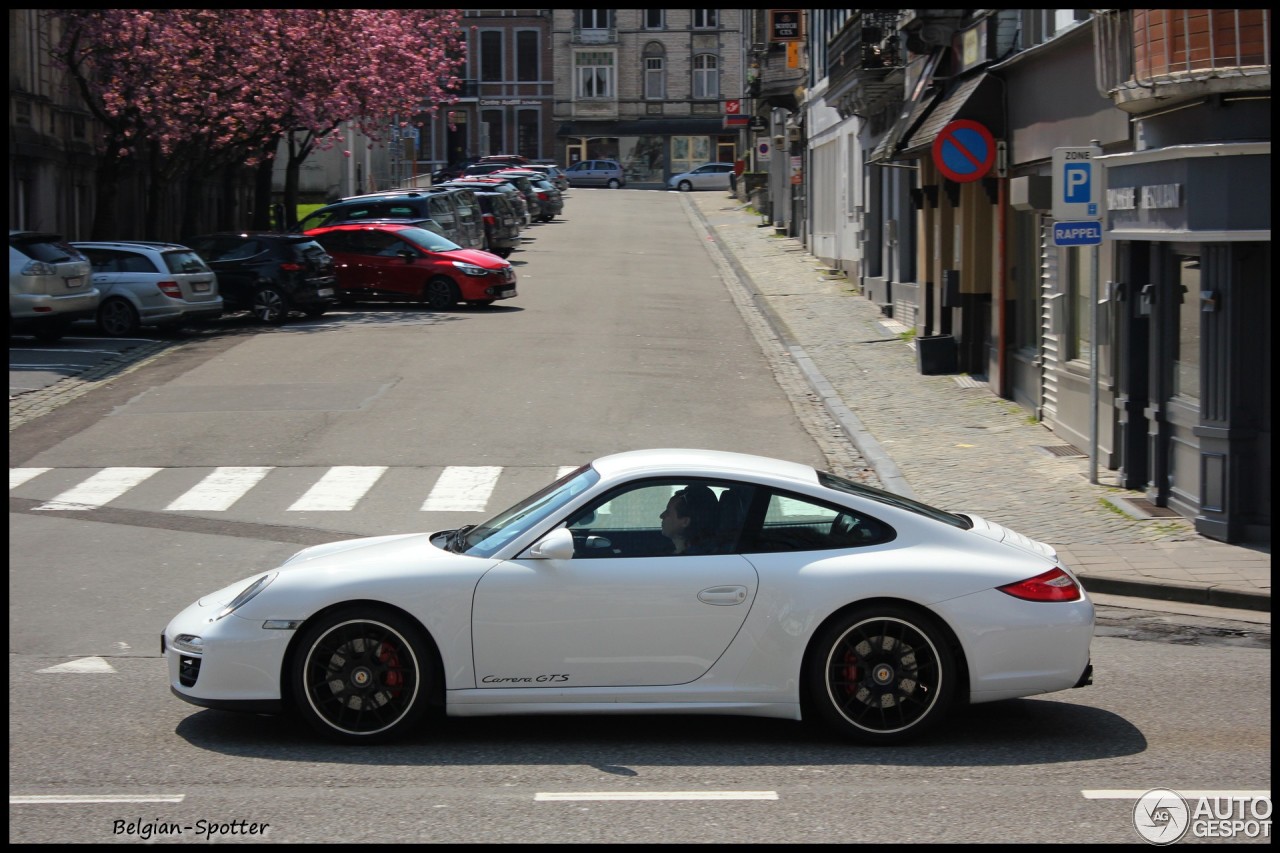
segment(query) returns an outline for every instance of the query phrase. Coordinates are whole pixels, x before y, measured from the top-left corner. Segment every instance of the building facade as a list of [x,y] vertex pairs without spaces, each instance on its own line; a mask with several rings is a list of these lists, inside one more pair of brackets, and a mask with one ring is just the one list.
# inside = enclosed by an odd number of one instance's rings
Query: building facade
[[744,76],[742,10],[687,9],[607,10],[553,10],[552,20],[555,90],[555,159],[563,165],[597,157],[618,160],[623,166],[628,186],[664,187],[666,178],[711,161],[732,162],[738,158],[740,146],[739,118]]
[[[1193,518],[1200,533],[1229,542],[1270,539],[1270,17],[1264,10],[874,10],[808,10],[808,85],[804,97],[806,203],[793,212],[808,222],[790,227],[816,255],[845,271],[886,314],[915,330],[922,372],[968,372],[1034,414],[1071,451],[1086,456],[1133,495],[1133,505]],[[1055,149],[1090,148],[1107,194],[1093,214],[1102,229],[1095,246],[1072,246],[1054,232]]]

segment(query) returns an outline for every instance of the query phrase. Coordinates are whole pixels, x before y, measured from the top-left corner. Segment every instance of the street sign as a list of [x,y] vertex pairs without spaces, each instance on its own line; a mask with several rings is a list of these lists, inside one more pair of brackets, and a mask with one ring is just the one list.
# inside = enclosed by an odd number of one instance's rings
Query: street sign
[[756,150],[757,162],[769,161],[771,157],[771,143],[766,140],[761,140],[757,143]]
[[1054,148],[1052,158],[1053,218],[1061,222],[1077,222],[1085,220],[1101,220],[1103,213],[1101,201],[1105,190],[1101,164],[1093,160],[1102,155],[1101,147],[1093,146]]
[[934,163],[945,177],[960,183],[976,181],[986,176],[995,162],[996,154],[996,144],[990,132],[975,120],[954,120],[946,125],[934,140],[932,151]]
[[1092,246],[1099,245],[1102,241],[1102,226],[1099,220],[1085,221],[1055,222],[1053,226],[1053,238],[1055,246]]
[[736,115],[741,113],[741,103],[740,99],[732,99],[724,101],[724,110],[726,115]]

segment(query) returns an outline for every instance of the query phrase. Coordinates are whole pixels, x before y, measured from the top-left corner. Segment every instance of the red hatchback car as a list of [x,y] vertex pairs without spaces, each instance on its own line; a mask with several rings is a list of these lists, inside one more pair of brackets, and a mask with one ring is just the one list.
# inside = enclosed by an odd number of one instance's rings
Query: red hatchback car
[[515,272],[510,263],[489,252],[463,248],[438,234],[411,222],[362,222],[334,225],[306,231],[334,258],[340,299],[347,302],[367,299],[421,301],[434,310],[445,310],[460,302],[483,307],[517,295]]

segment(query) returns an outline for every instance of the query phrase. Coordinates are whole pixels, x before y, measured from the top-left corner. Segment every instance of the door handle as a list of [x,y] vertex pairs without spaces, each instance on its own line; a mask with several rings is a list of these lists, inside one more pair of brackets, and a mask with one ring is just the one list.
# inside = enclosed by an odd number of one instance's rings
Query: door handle
[[712,605],[736,605],[744,602],[747,597],[747,588],[742,586],[718,586],[705,589],[698,593],[698,599],[704,603]]

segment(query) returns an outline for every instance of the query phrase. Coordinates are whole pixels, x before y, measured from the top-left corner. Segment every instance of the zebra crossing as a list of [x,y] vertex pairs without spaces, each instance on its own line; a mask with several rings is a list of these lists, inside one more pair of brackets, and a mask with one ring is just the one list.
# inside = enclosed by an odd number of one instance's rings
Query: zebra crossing
[[[334,466],[326,468],[293,469],[270,466],[221,466],[210,469],[119,466],[95,470],[40,467],[10,468],[10,496],[42,501],[33,510],[51,512],[84,512],[124,502],[147,487],[148,509],[176,512],[218,513],[231,511],[257,490],[268,488],[274,475],[284,475],[289,482],[278,490],[286,512],[343,512],[355,510],[394,469],[387,466]],[[412,469],[412,482],[424,486],[421,499],[413,498],[419,512],[480,512],[499,508],[490,505],[502,479],[513,470],[503,466],[447,466],[440,468]],[[503,497],[511,503],[538,487],[579,467],[571,465],[513,469],[526,490]],[[299,473],[315,479],[295,498]],[[529,472],[539,472],[531,484]]]

